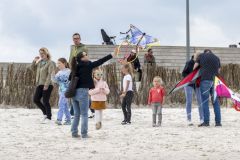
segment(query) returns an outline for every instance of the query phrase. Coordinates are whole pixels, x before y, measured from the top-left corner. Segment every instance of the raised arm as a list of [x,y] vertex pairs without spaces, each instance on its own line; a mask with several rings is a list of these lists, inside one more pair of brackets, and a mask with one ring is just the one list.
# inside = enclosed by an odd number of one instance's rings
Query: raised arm
[[101,65],[109,60],[113,58],[112,54],[110,54],[96,61],[92,62],[91,62],[90,66],[92,67],[90,68],[95,68]]

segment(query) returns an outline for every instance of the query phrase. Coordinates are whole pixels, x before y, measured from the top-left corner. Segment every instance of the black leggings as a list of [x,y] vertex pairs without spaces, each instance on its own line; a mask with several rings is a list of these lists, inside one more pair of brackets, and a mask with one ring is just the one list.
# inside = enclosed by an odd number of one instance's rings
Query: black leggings
[[128,91],[123,99],[122,104],[122,109],[124,116],[124,121],[127,122],[131,122],[131,106],[133,98],[133,91]]
[[[52,115],[51,110],[50,101],[49,103],[50,99],[51,93],[53,89],[53,86],[51,85],[49,85],[48,90],[43,90],[44,86],[42,85],[40,85],[36,88],[33,100],[36,105],[42,110],[44,116],[45,114],[49,120],[50,118],[51,120]],[[42,103],[41,101],[42,98]]]

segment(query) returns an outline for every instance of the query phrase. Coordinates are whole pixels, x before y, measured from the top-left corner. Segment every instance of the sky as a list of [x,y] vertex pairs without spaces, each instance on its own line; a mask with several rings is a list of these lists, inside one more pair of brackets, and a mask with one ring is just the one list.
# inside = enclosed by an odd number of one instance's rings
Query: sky
[[[161,45],[180,46],[184,46],[186,42],[185,33],[186,35],[186,11],[185,4],[186,0],[150,0],[146,1],[142,0],[10,0],[0,0],[0,62],[31,62],[34,57],[38,55],[39,48],[43,47],[47,47],[55,60],[60,57],[64,57],[68,58],[71,43],[72,45],[72,34],[76,32],[80,33],[82,38],[82,42],[86,44],[101,44],[102,40],[100,32],[100,28],[104,28],[108,34],[117,36],[117,42],[120,42],[119,37],[119,31],[125,31],[129,28],[129,24],[133,24],[146,33],[159,39]],[[230,44],[237,44],[240,40],[240,35],[238,31],[240,28],[239,18],[240,14],[239,10],[240,6],[240,0],[190,0],[190,19],[191,41],[191,46],[205,46],[226,47]]]

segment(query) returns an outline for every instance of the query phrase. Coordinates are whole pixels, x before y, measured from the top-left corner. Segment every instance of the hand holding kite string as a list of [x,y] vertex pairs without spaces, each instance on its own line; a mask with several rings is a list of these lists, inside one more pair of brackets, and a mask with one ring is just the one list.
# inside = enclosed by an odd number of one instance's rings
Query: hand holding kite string
[[[130,29],[126,32],[125,33],[121,32],[119,33],[126,35],[124,39],[123,37],[123,42],[119,45],[118,50],[118,55],[121,54],[125,55],[119,61],[121,64],[123,61],[127,61],[129,63],[135,61],[139,54],[140,49],[145,49],[148,44],[152,44],[156,42],[156,39],[139,30],[138,28],[132,25],[130,25]],[[134,49],[136,51],[135,55],[131,55],[135,58],[130,58],[131,54]]]

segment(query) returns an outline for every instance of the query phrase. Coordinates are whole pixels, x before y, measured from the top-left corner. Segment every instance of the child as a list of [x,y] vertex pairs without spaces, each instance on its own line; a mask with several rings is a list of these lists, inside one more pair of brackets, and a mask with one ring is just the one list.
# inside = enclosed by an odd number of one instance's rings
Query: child
[[103,74],[101,70],[98,70],[94,71],[94,80],[95,88],[88,91],[91,96],[91,108],[95,110],[95,116],[96,128],[97,130],[101,129],[102,125],[102,113],[103,109],[106,109],[106,104],[107,96],[105,95],[109,94],[110,91],[108,86],[106,82],[102,80],[102,78]]
[[57,65],[59,69],[58,73],[55,76],[54,72],[52,76],[52,81],[58,84],[59,86],[59,110],[58,112],[56,124],[61,125],[62,125],[62,120],[63,114],[65,114],[66,118],[65,122],[63,124],[66,125],[71,125],[71,116],[68,107],[68,100],[65,96],[64,93],[66,92],[69,82],[69,77],[71,70],[70,72],[69,66],[65,58],[62,58],[58,59]]
[[133,88],[132,71],[131,64],[124,64],[122,68],[122,73],[124,74],[123,83],[123,89],[122,93],[120,97],[123,98],[122,103],[122,110],[124,115],[124,119],[121,124],[123,125],[130,124],[131,124],[131,105],[133,97]]
[[[162,107],[164,103],[165,99],[165,89],[162,87],[163,83],[162,79],[158,76],[156,76],[155,78],[154,76],[153,83],[154,87],[150,89],[149,94],[148,103],[152,108],[153,113],[152,116],[152,126],[155,127],[160,127],[162,122]],[[156,124],[156,119],[158,115],[158,124]]]

